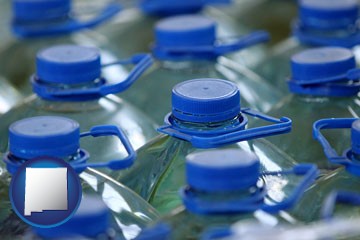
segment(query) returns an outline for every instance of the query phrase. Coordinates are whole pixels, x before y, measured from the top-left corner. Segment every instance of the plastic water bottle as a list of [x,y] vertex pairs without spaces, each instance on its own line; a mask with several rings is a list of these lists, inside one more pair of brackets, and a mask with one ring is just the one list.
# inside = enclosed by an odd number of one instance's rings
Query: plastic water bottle
[[357,25],[359,9],[357,0],[346,0],[342,1],[334,0],[298,0],[298,17],[292,25],[293,36],[274,47],[272,53],[259,64],[255,71],[283,91],[287,93],[287,88],[283,81],[290,75],[290,67],[288,64],[290,57],[294,54],[313,46],[337,46],[351,48],[355,47],[357,53],[356,47],[360,42],[360,32]]
[[281,97],[280,93],[269,85],[254,73],[245,67],[222,56],[228,53],[237,51],[266,40],[269,35],[262,31],[253,33],[237,39],[230,43],[216,43],[216,23],[211,19],[198,15],[185,15],[163,19],[156,26],[154,32],[156,39],[152,49],[153,54],[156,59],[154,66],[133,86],[132,90],[123,94],[123,98],[127,100],[139,108],[144,110],[147,115],[152,117],[160,125],[163,121],[163,116],[170,111],[171,90],[174,85],[188,79],[202,78],[204,77],[227,79],[235,82],[243,93],[242,98],[246,105],[262,110],[268,110],[271,106],[279,101]]
[[[162,213],[166,213],[181,204],[178,194],[178,189],[184,185],[185,165],[185,156],[192,152],[213,148],[240,148],[258,153],[262,162],[262,169],[277,171],[295,164],[294,160],[288,157],[269,144],[257,139],[251,144],[248,140],[289,132],[291,128],[291,120],[285,117],[277,119],[247,108],[240,109],[240,93],[236,85],[229,81],[217,79],[194,79],[177,84],[172,91],[172,112],[165,116],[165,124],[158,129],[162,134],[151,141],[138,150],[138,157],[136,162],[126,175],[114,173],[113,177],[123,183],[149,201],[158,210]],[[248,117],[254,117],[264,120],[268,126],[249,129],[245,129],[248,122]]]
[[102,44],[104,37],[92,31],[80,31],[83,30],[93,28],[108,21],[120,11],[121,7],[118,3],[112,2],[105,4],[98,3],[96,7],[87,6],[80,8],[74,8],[72,0],[31,0],[27,1],[19,0],[12,0],[12,14],[11,29],[13,33],[13,39],[0,48],[0,76],[6,79],[10,82],[25,95],[31,94],[31,89],[28,80],[35,69],[34,58],[39,50],[53,45],[62,44],[79,44],[91,46],[97,46],[106,49],[106,44]]
[[[131,145],[122,130],[115,126],[111,125],[94,126],[88,132],[80,133],[80,128],[77,122],[68,118],[52,116],[42,116],[23,119],[12,124],[9,129],[9,151],[4,154],[3,160],[6,164],[7,171],[5,171],[0,175],[1,183],[0,236],[13,239],[16,235],[21,235],[28,229],[28,225],[17,218],[12,210],[11,205],[8,199],[8,192],[10,177],[19,167],[24,162],[34,158],[43,156],[56,157],[64,160],[71,164],[77,172],[81,172],[80,177],[84,196],[88,195],[101,197],[110,210],[118,229],[122,230],[122,235],[127,237],[123,239],[129,239],[128,236],[135,236],[147,225],[152,221],[157,219],[157,214],[154,209],[137,195],[129,189],[95,169],[100,168],[107,168],[114,171],[126,168],[132,165],[136,155]],[[120,140],[120,144],[126,149],[128,155],[124,158],[119,155],[117,159],[107,159],[106,157],[92,156],[80,143],[80,138],[84,138],[88,136],[97,137],[110,137],[114,135]],[[102,140],[92,139],[94,146]],[[129,224],[127,228],[122,225]]]
[[[358,161],[360,141],[360,120],[357,118],[335,118],[333,119],[323,119],[314,123],[314,138],[319,141],[329,162],[342,167],[330,172],[325,176],[317,180],[317,181],[304,195],[298,206],[294,210],[294,215],[298,216],[298,218],[308,222],[321,218],[321,212],[322,204],[326,197],[334,190],[345,191],[353,191],[359,194],[358,186],[360,183],[360,166]],[[334,149],[331,145],[328,140],[320,130],[327,130],[324,134],[328,131],[332,131],[341,132],[342,130],[346,130],[351,133],[351,138],[349,135],[348,139],[342,138],[340,134],[338,136],[337,141],[349,142],[351,139],[351,143],[342,149]],[[349,216],[360,216],[358,211],[348,211]],[[345,153],[339,155],[340,151]],[[328,216],[330,214],[324,214]]]
[[[134,68],[128,73],[120,75],[117,83],[110,83],[101,74],[100,54],[97,48],[69,45],[61,45],[42,50],[37,55],[36,60],[37,70],[30,80],[35,94],[19,105],[15,107],[0,118],[0,143],[1,147],[0,152],[6,151],[8,142],[7,143],[8,128],[11,123],[19,119],[35,116],[46,115],[55,115],[68,117],[79,122],[82,129],[88,129],[95,125],[110,124],[120,126],[125,132],[135,149],[140,147],[153,137],[157,135],[155,129],[155,124],[141,112],[129,104],[113,94],[126,90],[152,63],[151,56],[144,54],[134,55],[129,59],[114,63],[134,64]],[[125,153],[124,149],[118,147],[118,140],[108,138],[94,146],[85,140],[83,144],[95,158],[102,157],[113,158],[119,154]]]
[[[319,119],[330,117],[358,117],[360,114],[359,100],[357,96],[360,88],[358,72],[356,68],[355,58],[351,51],[345,48],[335,47],[324,47],[314,49],[306,50],[294,55],[291,59],[292,76],[288,82],[289,91],[293,94],[285,98],[274,107],[268,114],[276,117],[284,115],[290,117],[293,121],[293,127],[291,133],[283,137],[272,137],[268,140],[300,163],[305,162],[317,163],[320,169],[328,169],[332,167],[324,158],[322,149],[315,141],[312,136],[312,124]],[[335,134],[328,132],[328,138],[333,140],[336,149],[342,149],[348,143],[341,141],[335,141],[338,139],[348,139],[346,133],[339,133]]]
[[[160,220],[171,228],[170,239],[199,239],[201,233],[209,227],[229,225],[238,221],[255,220],[259,223],[271,225],[275,225],[286,222],[290,223],[294,220],[286,211],[294,206],[308,186],[314,182],[317,175],[317,169],[315,165],[309,164],[300,164],[291,169],[273,172],[260,173],[260,160],[255,154],[240,150],[229,149],[225,150],[213,150],[191,154],[186,157],[186,186],[181,188],[180,193],[183,205]],[[281,210],[282,214],[278,214]]]

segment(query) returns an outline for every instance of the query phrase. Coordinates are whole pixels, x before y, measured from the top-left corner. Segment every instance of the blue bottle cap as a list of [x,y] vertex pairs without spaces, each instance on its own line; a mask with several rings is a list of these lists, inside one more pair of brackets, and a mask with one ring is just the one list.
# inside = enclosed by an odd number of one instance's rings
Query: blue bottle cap
[[67,17],[71,9],[71,0],[50,0],[52,1],[46,0],[12,0],[13,13],[15,21],[25,21],[23,22],[32,21],[41,21],[52,20]]
[[206,3],[206,1],[202,0],[185,0],[179,1],[159,0],[141,0],[140,5],[141,10],[146,13],[152,15],[164,16],[171,15],[185,14],[190,13],[194,13],[200,11]]
[[293,81],[312,81],[317,79],[321,79],[332,78],[339,76],[344,75],[344,79],[347,71],[356,67],[355,58],[353,54],[349,49],[338,47],[323,47],[321,48],[317,48],[306,50],[292,56],[291,61],[292,76],[291,79]]
[[237,149],[228,149],[224,150],[213,150],[195,153],[191,154],[186,157],[186,176],[188,185],[197,190],[209,192],[222,191],[234,191],[247,189],[256,185],[260,175],[260,162],[258,158],[255,154]]
[[351,25],[355,24],[358,18],[358,5],[357,0],[299,0],[299,16],[301,24],[305,27],[317,29],[339,29],[346,28]]
[[80,205],[77,211],[71,219],[65,223],[59,226],[51,228],[36,228],[34,229],[37,234],[42,237],[49,238],[64,238],[73,236],[94,237],[102,233],[106,233],[106,232],[109,227],[110,210],[108,208],[100,198],[91,196],[85,196],[81,201]]
[[206,17],[199,15],[182,15],[184,16],[179,16],[167,18],[158,22],[155,27],[155,47],[164,48],[182,47],[195,46],[211,46],[214,44],[216,37],[216,22]]
[[48,156],[64,158],[65,157],[74,154],[79,148],[79,141],[80,135],[79,124],[75,121],[64,117],[48,116],[36,117],[28,118],[17,121],[10,125],[9,130],[9,150],[11,154],[17,157],[25,159],[29,159],[41,156]]
[[172,91],[172,113],[174,117],[183,121],[194,122],[218,122],[234,118],[240,113],[240,93],[236,85],[229,81],[218,79],[198,79],[190,80],[177,84]]
[[351,136],[352,152],[355,154],[360,154],[360,120],[357,120],[352,123],[351,132]]
[[36,57],[37,77],[42,81],[51,83],[72,84],[76,84],[90,82],[100,77],[101,73],[100,53],[97,48],[88,47],[73,45],[57,45],[59,46],[50,47],[40,51]]

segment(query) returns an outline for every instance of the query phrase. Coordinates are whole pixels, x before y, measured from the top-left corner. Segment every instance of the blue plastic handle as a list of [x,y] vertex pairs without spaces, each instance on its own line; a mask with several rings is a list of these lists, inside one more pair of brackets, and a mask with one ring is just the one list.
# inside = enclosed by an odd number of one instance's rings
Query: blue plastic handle
[[265,31],[256,31],[247,35],[238,37],[230,43],[221,43],[221,40],[225,40],[226,38],[219,39],[218,42],[220,43],[214,43],[214,45],[208,46],[210,45],[204,46],[197,46],[175,47],[167,47],[169,48],[162,47],[161,50],[170,54],[210,54],[216,56],[220,56],[229,53],[237,51],[262,43],[269,41],[270,37],[269,33]]
[[33,26],[29,25],[23,25],[13,22],[12,27],[14,32],[17,36],[27,38],[40,37],[63,34],[78,31],[82,29],[94,27],[108,20],[114,16],[122,10],[122,6],[118,3],[112,2],[102,9],[98,15],[92,19],[85,21],[80,21],[76,19],[69,18],[68,20],[65,20],[63,24],[54,24],[52,27],[51,25],[44,27],[40,27],[36,25]]
[[[318,84],[316,84],[314,79],[313,84],[298,83],[297,81],[288,80],[288,84],[289,90],[293,93],[297,94],[301,94],[317,96],[330,96],[343,97],[356,96],[360,90],[360,82],[356,81],[350,84],[347,82],[344,83],[340,82],[334,82],[330,83],[332,80],[331,81],[329,77],[326,81],[330,82],[325,84],[320,84],[320,80],[321,81],[325,79],[320,79]],[[349,77],[355,77],[355,73],[349,73]]]
[[341,203],[356,206],[360,206],[360,194],[358,193],[347,191],[332,191],[326,198],[322,207],[321,212],[321,218],[325,220],[331,220],[333,216],[336,204],[337,203]]
[[267,205],[265,204],[262,208],[262,210],[272,213],[274,213],[284,209],[288,209],[294,206],[298,200],[302,197],[303,193],[310,187],[312,183],[314,183],[318,175],[318,169],[316,165],[314,164],[298,164],[291,170],[287,172],[266,172],[263,174],[267,175],[271,175],[276,176],[279,174],[288,174],[303,175],[304,177],[302,182],[297,186],[289,197],[283,201],[275,205]]
[[294,168],[287,171],[265,172],[261,175],[265,176],[268,175],[275,176],[293,174],[303,176],[302,181],[296,187],[288,198],[274,205],[269,205],[263,201],[267,193],[266,186],[264,192],[260,193],[258,197],[254,196],[249,197],[249,199],[233,200],[227,202],[215,203],[198,198],[189,192],[187,187],[182,188],[180,192],[183,202],[187,209],[193,212],[203,214],[229,213],[250,212],[261,210],[271,213],[276,213],[282,210],[288,209],[294,206],[298,200],[302,196],[304,192],[316,179],[318,175],[318,168],[313,164],[297,164]]
[[80,134],[80,137],[85,137],[90,136],[94,137],[105,136],[114,136],[118,137],[121,142],[129,155],[123,159],[119,159],[111,160],[107,162],[95,163],[85,163],[74,165],[73,166],[76,171],[82,171],[89,167],[94,168],[108,168],[112,170],[117,170],[129,167],[133,164],[136,157],[136,153],[127,137],[120,128],[113,125],[101,125],[90,128],[90,131],[86,132]]
[[271,125],[259,127],[248,129],[240,129],[236,131],[227,133],[219,134],[212,136],[202,136],[198,135],[194,131],[192,135],[182,131],[182,130],[171,125],[165,125],[158,128],[158,131],[166,134],[172,136],[188,141],[195,147],[200,148],[211,148],[243,141],[265,137],[275,135],[286,133],[291,131],[292,124],[292,120],[286,117],[283,117],[279,119],[272,117],[254,110],[247,108],[241,110],[241,113],[264,120],[265,121],[275,123]]
[[31,80],[34,90],[38,95],[54,97],[61,98],[61,97],[74,99],[79,98],[84,98],[87,96],[99,97],[105,96],[109,94],[115,94],[126,90],[153,64],[153,60],[150,54],[137,54],[128,59],[104,65],[103,67],[118,64],[137,64],[131,71],[126,79],[115,84],[109,85],[104,82],[101,86],[97,87],[82,89],[63,89],[55,88],[51,86],[44,84],[39,83],[34,75]]
[[360,69],[356,68],[357,69],[352,69],[347,71],[345,74],[324,78],[309,80],[301,81],[303,80],[296,80],[296,84],[301,85],[307,85],[320,84],[329,83],[333,82],[340,81],[352,80],[359,81],[360,77]]
[[359,119],[355,118],[339,118],[335,119],[333,118],[331,119],[323,119],[316,121],[313,125],[313,137],[318,141],[319,141],[323,148],[326,156],[331,163],[338,164],[346,165],[349,163],[349,159],[345,156],[339,156],[335,149],[332,148],[330,144],[324,136],[322,135],[321,130],[324,129],[350,129],[353,122]]

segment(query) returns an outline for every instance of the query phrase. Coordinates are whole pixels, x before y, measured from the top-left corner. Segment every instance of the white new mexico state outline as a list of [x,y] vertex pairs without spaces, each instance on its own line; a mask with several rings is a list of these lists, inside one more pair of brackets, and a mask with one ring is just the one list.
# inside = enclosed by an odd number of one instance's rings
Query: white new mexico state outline
[[67,210],[68,208],[67,178],[67,168],[26,168],[25,193],[25,199],[24,216],[31,216],[31,212],[41,212],[45,210]]

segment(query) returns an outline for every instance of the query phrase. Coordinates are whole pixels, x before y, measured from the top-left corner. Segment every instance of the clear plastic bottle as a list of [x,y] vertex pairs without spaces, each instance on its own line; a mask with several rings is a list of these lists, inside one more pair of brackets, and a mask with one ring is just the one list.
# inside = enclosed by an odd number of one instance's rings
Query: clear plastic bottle
[[285,81],[290,75],[290,69],[289,60],[292,55],[310,47],[319,46],[337,46],[349,48],[354,48],[355,54],[357,51],[357,46],[360,42],[360,31],[357,23],[359,10],[357,0],[345,0],[341,1],[335,0],[298,0],[298,17],[292,25],[293,36],[275,45],[267,57],[262,60],[255,69],[255,71],[283,92],[287,92],[287,88]]
[[[185,166],[185,156],[192,152],[202,151],[202,149],[219,148],[240,148],[257,153],[261,160],[262,170],[268,170],[277,171],[295,164],[294,160],[268,143],[258,139],[254,143],[247,141],[271,135],[285,133],[291,130],[291,120],[285,117],[277,119],[264,115],[259,112],[246,108],[240,110],[240,93],[236,85],[229,81],[217,79],[194,79],[177,84],[172,90],[172,112],[166,116],[164,125],[157,130],[164,134],[155,138],[138,150],[138,157],[136,162],[126,175],[111,175],[117,180],[123,183],[146,199],[162,213],[167,213],[181,204],[178,194],[178,189],[184,184]],[[248,117],[257,117],[268,123],[273,123],[267,126],[250,129],[245,129],[248,122]]]
[[[91,129],[87,132],[80,134],[80,128],[77,122],[68,118],[51,116],[42,116],[23,119],[12,124],[9,129],[9,151],[4,154],[3,161],[6,163],[7,171],[3,171],[0,176],[1,182],[0,235],[6,239],[9,238],[13,239],[25,233],[29,226],[17,218],[11,207],[8,197],[8,192],[11,175],[15,173],[19,166],[24,162],[37,157],[45,156],[61,158],[71,164],[77,172],[80,172],[83,194],[92,195],[96,195],[101,198],[110,210],[118,229],[125,237],[119,239],[130,239],[129,236],[133,238],[146,226],[158,217],[156,211],[140,197],[132,191],[104,174],[96,170],[98,168],[108,168],[114,171],[131,166],[136,156],[132,147],[122,130],[115,126],[108,125],[96,126]],[[114,135],[121,141],[121,145],[127,150],[128,154],[125,158],[119,156],[118,160],[111,160],[98,156],[95,160],[86,149],[82,148],[80,141],[80,137],[92,136],[95,137],[104,136],[108,137]],[[95,145],[102,140],[91,139]]]
[[202,78],[204,77],[224,79],[230,80],[236,83],[239,88],[243,93],[241,98],[245,101],[244,105],[253,107],[264,111],[269,110],[271,106],[279,101],[281,97],[280,93],[269,85],[253,72],[245,67],[224,57],[226,53],[237,51],[262,41],[268,37],[267,33],[261,31],[253,33],[228,43],[215,43],[216,35],[216,23],[211,19],[198,15],[183,15],[165,19],[159,22],[156,26],[154,32],[156,39],[153,49],[153,54],[156,59],[154,66],[133,86],[132,90],[123,94],[122,97],[130,102],[139,108],[144,110],[146,114],[154,119],[159,124],[163,124],[163,116],[170,111],[171,90],[174,85],[188,79]]
[[[110,124],[120,126],[125,132],[135,149],[145,144],[148,140],[157,135],[155,129],[156,125],[139,110],[138,110],[112,93],[118,93],[125,90],[150,66],[152,61],[150,56],[145,54],[136,55],[129,59],[121,62],[135,65],[128,75],[120,75],[117,83],[111,84],[101,75],[100,55],[99,50],[95,48],[72,45],[61,45],[48,48],[39,52],[36,59],[37,71],[32,77],[31,81],[35,95],[31,96],[22,103],[12,109],[0,118],[0,152],[5,152],[7,148],[8,128],[11,123],[20,119],[34,116],[53,115],[68,117],[79,122],[82,130],[88,129],[94,125]],[[87,148],[95,159],[99,156],[111,159],[125,152],[123,148],[119,147],[116,139],[108,138],[100,142],[95,146],[85,140],[81,143]],[[97,151],[92,151],[95,147]]]
[[191,154],[186,157],[186,186],[182,187],[180,191],[183,205],[168,215],[163,217],[160,222],[167,224],[171,230],[169,239],[199,239],[202,232],[209,227],[223,227],[234,223],[238,221],[255,220],[259,223],[275,226],[282,223],[296,224],[296,220],[286,212],[294,206],[307,187],[313,183],[317,175],[317,169],[315,165],[309,164],[300,164],[291,169],[281,171],[260,173],[260,160],[255,154],[240,150],[228,149],[226,150],[213,150]]
[[[292,74],[291,78],[288,82],[289,90],[293,93],[277,104],[268,114],[276,117],[284,115],[290,117],[293,121],[292,131],[287,136],[281,137],[270,137],[268,140],[293,158],[299,163],[306,162],[316,163],[320,169],[328,169],[332,167],[324,159],[322,148],[316,143],[312,136],[312,124],[319,119],[331,117],[342,117],[347,118],[360,116],[360,109],[357,95],[360,88],[359,79],[354,56],[352,52],[346,48],[334,47],[323,47],[303,51],[294,55],[291,59]],[[335,134],[328,132],[328,138],[333,142],[336,149],[342,149],[349,143],[342,141],[337,141],[337,139],[349,139],[345,132],[339,132]]]
[[[314,123],[314,138],[319,141],[327,158],[329,163],[343,166],[318,179],[316,182],[304,195],[298,206],[294,210],[294,215],[306,222],[314,221],[320,218],[322,206],[324,201],[329,194],[335,190],[344,191],[353,191],[359,194],[358,186],[360,183],[359,151],[360,135],[360,120],[357,118],[335,118],[331,119],[323,119]],[[334,131],[339,132],[343,129],[351,133],[351,137],[345,138],[338,135],[337,141],[342,142],[349,142],[350,138],[352,143],[341,149],[333,149],[329,142],[320,131],[325,129],[324,134],[328,131]],[[344,217],[360,217],[360,212],[354,209],[349,211],[349,208],[342,208],[344,209],[338,208],[340,216],[343,209]],[[343,153],[339,156],[338,152],[343,152]]]
[[[96,32],[89,30],[108,21],[120,11],[121,5],[113,1],[110,1],[98,3],[94,6],[89,3],[84,7],[74,7],[74,1],[70,0],[54,0],[50,1],[44,0],[30,1],[16,0],[12,0],[12,19],[6,27],[12,29],[13,37],[0,48],[0,77],[4,78],[14,86],[25,96],[31,94],[31,86],[28,80],[35,69],[34,59],[38,51],[46,47],[59,44],[78,44],[101,47],[106,53],[106,40]],[[8,32],[4,28],[4,32]]]

